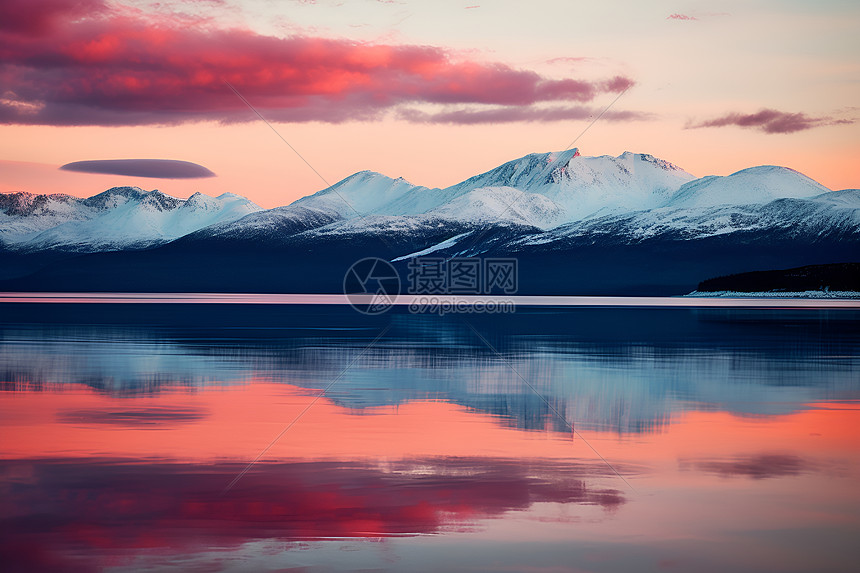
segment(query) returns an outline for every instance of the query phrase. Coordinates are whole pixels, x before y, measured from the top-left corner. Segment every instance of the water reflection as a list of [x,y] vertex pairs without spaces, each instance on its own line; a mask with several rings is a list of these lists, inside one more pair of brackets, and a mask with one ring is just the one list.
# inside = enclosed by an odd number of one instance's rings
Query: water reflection
[[4,516],[18,516],[16,527],[4,531],[1,553],[5,564],[33,571],[97,566],[91,557],[111,548],[166,549],[177,555],[200,549],[200,541],[229,548],[257,539],[320,539],[338,537],[372,538],[433,533],[545,502],[592,505],[611,511],[625,502],[618,490],[588,486],[587,478],[606,474],[605,465],[542,463],[535,468],[518,460],[492,459],[437,459],[403,460],[381,466],[364,463],[320,462],[259,464],[225,495],[223,488],[243,467],[236,463],[183,464],[104,459],[78,460],[73,459],[21,460],[0,462]]
[[816,469],[815,465],[795,455],[771,453],[767,454],[749,455],[723,460],[681,460],[681,468],[701,471],[725,477],[747,477],[755,479],[777,478],[787,476],[794,476],[812,471]]
[[[761,571],[846,570],[859,556],[855,541],[860,531],[860,407],[860,336],[857,313],[824,311],[723,311],[616,309],[530,309],[511,317],[426,317],[398,313],[376,320],[328,309],[157,308],[86,311],[58,306],[46,310],[0,309],[0,330],[0,558],[4,571],[273,570],[632,570]],[[556,417],[554,409],[576,425],[576,435]],[[380,331],[391,324],[385,336],[368,348]]]
[[[7,391],[53,390],[77,383],[114,395],[145,394],[179,388],[196,389],[261,380],[319,389],[338,379],[328,394],[336,403],[356,410],[401,404],[414,400],[440,399],[492,414],[517,428],[569,430],[552,412],[557,411],[583,428],[609,429],[624,433],[658,431],[677,414],[693,409],[719,409],[746,415],[769,415],[794,412],[811,401],[860,398],[857,373],[860,369],[860,313],[824,311],[736,311],[601,309],[565,309],[547,321],[543,311],[526,312],[515,318],[466,324],[460,319],[395,314],[388,334],[368,348],[380,329],[341,311],[322,309],[318,315],[286,314],[282,325],[261,330],[242,325],[229,328],[192,330],[162,325],[119,326],[13,324],[0,327],[0,382]],[[491,350],[474,334],[472,327],[491,339]],[[522,382],[525,378],[541,395]]]

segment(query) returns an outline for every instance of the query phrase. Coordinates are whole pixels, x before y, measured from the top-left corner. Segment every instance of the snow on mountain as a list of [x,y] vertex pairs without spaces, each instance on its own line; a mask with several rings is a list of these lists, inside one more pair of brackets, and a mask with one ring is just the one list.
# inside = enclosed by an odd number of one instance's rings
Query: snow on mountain
[[[457,223],[450,231],[459,233],[463,225],[522,225],[540,228],[544,233],[531,233],[521,240],[531,244],[544,244],[577,237],[591,241],[634,242],[660,236],[678,239],[692,239],[742,232],[774,230],[789,233],[817,233],[839,228],[851,233],[859,232],[860,200],[852,190],[833,192],[792,169],[769,166],[753,167],[725,177],[696,178],[672,164],[649,155],[626,152],[617,157],[583,157],[574,149],[561,153],[531,154],[443,190],[401,186],[396,194],[391,192],[393,180],[365,172],[359,175],[374,182],[375,203],[365,203],[375,216],[355,217],[310,231],[317,236],[421,232],[435,224]],[[360,193],[360,189],[349,187],[350,193]]]
[[566,221],[581,220],[598,212],[639,210],[655,207],[663,203],[685,183],[696,177],[668,162],[649,155],[625,152],[617,157],[606,156],[588,157],[580,155],[577,148],[561,152],[532,154],[504,164],[490,171],[467,180],[448,189],[464,191],[485,187],[505,186],[545,196],[564,209]]
[[625,152],[618,156],[584,157],[576,149],[528,155],[444,189],[432,189],[365,170],[285,207],[264,210],[243,197],[229,193],[214,198],[198,193],[184,200],[134,187],[116,187],[84,200],[62,195],[32,195],[24,193],[0,195],[0,243],[24,249],[58,248],[88,251],[147,247],[185,236],[194,241],[212,239],[232,241],[273,242],[339,240],[345,237],[408,236],[421,250],[477,227],[497,226],[502,230],[498,240],[542,244],[568,239],[619,242],[642,241],[653,237],[696,238],[765,229],[811,232],[837,228],[853,234],[859,230],[860,190],[831,191],[792,169],[769,166],[753,167],[728,176],[697,179],[679,167],[650,155]]
[[464,222],[469,221],[481,224],[492,221],[521,223],[547,229],[562,223],[580,220],[588,216],[656,207],[664,202],[685,183],[695,178],[690,174],[668,162],[649,155],[626,152],[619,156],[583,157],[574,149],[563,152],[534,154],[506,163],[485,173],[444,189],[431,189],[369,171],[359,172],[315,194],[298,200],[293,205],[335,212],[345,219],[361,218],[369,215],[406,216],[426,215]]
[[402,178],[394,179],[381,174],[369,171],[360,171],[335,184],[312,195],[302,198],[290,204],[339,214],[343,218],[351,218],[374,214],[395,215],[417,214],[406,209],[391,209],[389,205],[396,204],[399,199],[411,194],[420,194],[425,191],[431,191],[424,187],[416,186]]
[[[378,207],[376,213],[340,219],[329,224],[308,227],[303,239],[314,237],[358,235],[377,236],[384,242],[387,236],[408,234],[419,235],[443,228],[457,229],[467,227],[490,225],[508,225],[534,227],[547,230],[564,219],[564,210],[545,196],[506,187],[493,188],[483,187],[470,191],[425,212],[414,214],[386,214],[385,211],[398,211],[389,204]],[[233,225],[246,228],[258,219],[269,223],[275,213],[267,212],[246,218]],[[297,202],[279,210],[286,213],[302,206]],[[430,190],[418,188],[413,192],[420,195]],[[408,197],[411,192],[402,196]]]
[[723,205],[681,208],[670,206],[619,215],[596,218],[561,226],[546,233],[523,238],[522,242],[530,244],[547,244],[562,239],[580,238],[593,242],[637,242],[658,237],[686,240],[749,232],[763,231],[791,236],[817,236],[832,233],[860,235],[860,190],[848,190],[825,193],[808,198],[780,198],[761,204]]
[[546,197],[508,187],[431,189],[413,184],[401,178],[395,179],[370,171],[362,171],[312,195],[300,199],[289,205],[248,216],[230,225],[220,225],[201,231],[200,237],[207,233],[214,237],[241,236],[246,238],[267,236],[276,240],[276,233],[297,232],[318,228],[319,233],[335,235],[366,233],[404,232],[408,229],[422,229],[439,225],[441,221],[481,224],[491,222],[508,222],[548,228],[564,220],[564,210]]
[[244,197],[230,193],[225,193],[214,198],[197,192],[184,201],[171,215],[166,222],[165,235],[174,238],[184,235],[210,225],[234,221],[263,209]]
[[209,226],[189,235],[189,240],[200,240],[209,237],[221,240],[233,240],[278,242],[305,231],[324,228],[336,235],[360,232],[375,233],[369,226],[381,216],[390,226],[398,216],[411,214],[390,206],[409,194],[419,194],[432,191],[424,187],[416,186],[401,178],[393,179],[381,174],[369,171],[363,171],[352,175],[333,185],[311,195],[299,199],[289,205],[250,214],[234,221],[226,221]]
[[411,216],[379,215],[369,215],[358,218],[346,219],[334,222],[328,225],[306,231],[303,235],[304,240],[322,237],[337,237],[360,236],[376,238],[385,243],[389,236],[400,235],[419,235],[433,229],[445,226],[447,221],[437,218],[423,215]]
[[284,242],[292,241],[341,240],[347,237],[381,238],[384,242],[408,236],[420,243],[426,237],[425,249],[444,241],[471,228],[493,226],[510,227],[511,239],[526,232],[521,241],[532,244],[549,244],[559,240],[635,242],[658,236],[693,239],[742,231],[795,228],[810,232],[817,225],[838,225],[851,230],[859,203],[849,191],[834,193],[791,169],[764,166],[751,168],[726,177],[709,177],[698,180],[684,170],[650,155],[626,152],[618,156],[582,157],[575,149],[563,152],[529,155],[445,189],[431,189],[368,171],[359,172],[328,188],[283,207],[253,214],[237,221],[203,229],[193,236]]
[[73,211],[72,205],[77,199],[71,196],[63,194],[37,195],[25,192],[14,192],[6,194],[0,194],[0,212],[11,217],[16,216],[66,216]]
[[806,176],[789,168],[774,166],[759,166],[742,170],[728,176],[709,176],[684,184],[665,204],[672,207],[711,207],[728,204],[738,205],[751,204],[762,204],[780,198],[812,198],[830,190]]
[[394,258],[391,262],[395,262],[415,258],[424,257],[433,253],[447,249],[452,247],[465,237],[471,234],[471,232],[466,232],[454,236],[416,252],[410,253],[406,255]]
[[454,221],[469,222],[482,224],[508,222],[534,226],[544,229],[552,228],[564,220],[565,209],[544,195],[526,192],[509,187],[480,187],[463,194],[448,202],[427,212],[426,215]]
[[23,237],[30,236],[72,220],[84,220],[88,215],[87,210],[81,209],[78,204],[80,200],[74,197],[62,194],[44,195],[36,195],[24,192],[0,194],[0,242],[13,243],[17,242]]
[[234,221],[262,209],[254,203],[237,195],[225,194],[215,198],[196,193],[186,200],[175,198],[155,190],[148,192],[136,187],[117,187],[86,199],[80,199],[64,195],[40,195],[18,194],[0,195],[0,237],[5,243],[24,249],[64,248],[81,251],[142,247],[165,242],[216,223]]
[[860,189],[843,189],[845,190],[833,191],[829,191],[813,198],[815,200],[831,202],[831,203],[851,207],[857,207],[860,203]]
[[267,242],[283,240],[303,231],[322,227],[343,219],[338,209],[328,207],[306,206],[295,203],[291,205],[253,213],[235,221],[226,221],[203,228],[187,236],[189,240],[212,238],[223,240],[245,240]]

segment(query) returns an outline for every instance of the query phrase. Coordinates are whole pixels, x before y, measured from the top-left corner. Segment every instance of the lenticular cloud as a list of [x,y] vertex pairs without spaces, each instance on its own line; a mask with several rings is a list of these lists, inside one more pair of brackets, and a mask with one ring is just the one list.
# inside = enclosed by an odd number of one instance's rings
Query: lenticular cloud
[[60,170],[88,173],[169,179],[185,179],[215,177],[215,173],[207,168],[195,163],[186,161],[163,159],[123,159],[119,160],[91,160],[74,162],[61,166]]

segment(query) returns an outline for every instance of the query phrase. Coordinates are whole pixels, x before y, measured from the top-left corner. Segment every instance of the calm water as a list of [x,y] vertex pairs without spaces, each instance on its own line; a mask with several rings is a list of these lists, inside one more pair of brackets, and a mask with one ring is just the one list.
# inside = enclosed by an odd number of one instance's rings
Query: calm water
[[512,315],[411,315],[401,307],[373,319],[335,306],[48,304],[0,304],[0,560],[3,571],[228,571],[283,570],[532,571],[841,571],[854,569],[860,552],[860,311],[840,309],[522,308]]

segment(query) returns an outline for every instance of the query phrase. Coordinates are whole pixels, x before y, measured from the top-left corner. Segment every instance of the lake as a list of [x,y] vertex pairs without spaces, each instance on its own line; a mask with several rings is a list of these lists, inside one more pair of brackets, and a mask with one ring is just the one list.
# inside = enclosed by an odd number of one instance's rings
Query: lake
[[0,554],[4,571],[324,571],[328,570],[453,571],[842,571],[854,568],[860,555],[860,312],[850,308],[788,308],[520,306],[511,314],[412,314],[402,305],[375,317],[339,305],[217,303],[134,304],[113,300],[100,304],[6,302],[0,306]]

